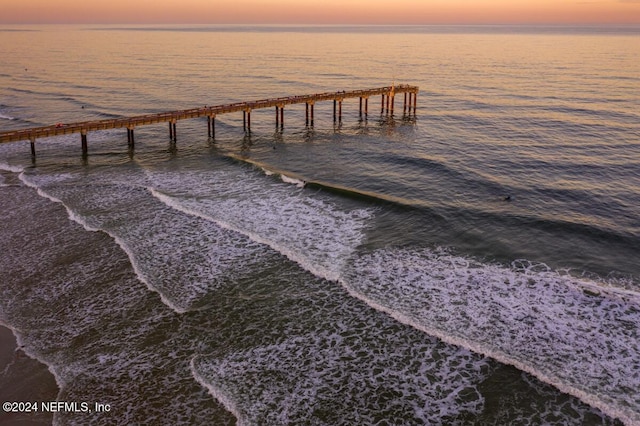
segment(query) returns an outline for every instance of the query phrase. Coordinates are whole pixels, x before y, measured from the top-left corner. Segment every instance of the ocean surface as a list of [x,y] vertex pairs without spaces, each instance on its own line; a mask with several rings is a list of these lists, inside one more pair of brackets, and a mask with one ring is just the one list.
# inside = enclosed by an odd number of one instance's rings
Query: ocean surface
[[305,126],[304,105],[285,107],[283,130],[276,128],[273,109],[253,111],[250,134],[243,131],[241,113],[217,116],[215,140],[208,138],[206,118],[177,122],[177,143],[171,143],[166,123],[136,128],[135,150],[128,149],[125,129],[88,133],[88,156],[82,157],[79,134],[36,140],[36,159],[32,161],[28,141],[0,145],[0,323],[12,330],[26,353],[50,367],[59,387],[58,401],[109,405],[109,412],[54,412],[54,424],[433,425],[640,425],[640,28],[476,27],[4,26],[0,28],[0,130],[135,115],[275,97],[408,84],[420,86],[416,113],[404,114],[400,95],[393,116],[380,112],[380,97],[371,97],[367,117],[359,117],[357,98],[344,101],[342,123],[333,123],[331,102],[316,103],[314,127]]

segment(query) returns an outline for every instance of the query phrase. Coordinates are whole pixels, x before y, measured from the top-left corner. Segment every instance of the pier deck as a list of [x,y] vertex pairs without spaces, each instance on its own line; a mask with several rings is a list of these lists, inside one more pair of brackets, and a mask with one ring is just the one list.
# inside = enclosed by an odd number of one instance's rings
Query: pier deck
[[[166,122],[170,123],[170,136],[172,140],[176,139],[176,133],[175,123],[180,120],[204,117],[209,117],[209,137],[215,137],[213,121],[217,115],[243,111],[244,116],[244,131],[250,130],[250,111],[257,109],[276,107],[276,124],[282,125],[284,118],[283,110],[286,105],[307,103],[306,121],[309,125],[309,112],[311,116],[311,125],[313,125],[313,107],[315,103],[334,100],[334,121],[341,120],[342,100],[349,98],[360,98],[360,114],[362,114],[364,101],[364,114],[368,114],[368,97],[382,95],[381,111],[393,114],[395,94],[404,93],[404,111],[415,112],[418,87],[409,85],[395,85],[370,89],[332,92],[276,98],[211,106],[113,119],[109,119],[69,123],[60,123],[51,125],[10,131],[0,132],[0,143],[28,140],[32,142],[32,154],[35,155],[34,146],[35,139],[75,133],[81,133],[83,150],[86,154],[86,135],[90,132],[111,129],[128,128],[129,145],[133,145],[133,131],[135,127]],[[407,103],[407,93],[410,97]]]

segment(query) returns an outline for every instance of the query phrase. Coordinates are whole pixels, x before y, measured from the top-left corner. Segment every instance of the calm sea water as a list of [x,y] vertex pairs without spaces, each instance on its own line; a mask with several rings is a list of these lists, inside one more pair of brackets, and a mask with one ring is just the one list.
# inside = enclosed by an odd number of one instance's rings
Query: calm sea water
[[342,124],[333,124],[331,102],[316,104],[314,128],[304,127],[304,105],[286,107],[284,130],[276,130],[273,109],[252,112],[252,133],[243,133],[241,114],[218,116],[215,141],[207,138],[206,120],[179,121],[177,143],[171,145],[166,125],[137,128],[135,152],[128,149],[124,130],[89,133],[89,157],[82,159],[79,134],[38,140],[34,163],[27,142],[0,145],[0,272],[0,322],[14,330],[26,352],[49,366],[60,388],[59,401],[110,404],[109,413],[56,412],[55,424],[410,424],[572,424],[579,425],[640,424],[640,30],[636,28],[306,27],[31,27],[0,28],[0,130],[139,114],[281,96],[386,86],[394,82],[420,86],[417,114],[403,115],[400,97],[393,118],[379,113],[380,98],[370,98],[368,118],[360,120],[357,99],[344,102]]

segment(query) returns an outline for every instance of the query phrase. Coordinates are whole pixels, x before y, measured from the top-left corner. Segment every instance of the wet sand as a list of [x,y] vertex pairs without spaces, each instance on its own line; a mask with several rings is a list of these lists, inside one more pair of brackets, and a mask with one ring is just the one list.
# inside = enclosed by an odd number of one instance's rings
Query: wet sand
[[[9,328],[0,326],[0,402],[35,402],[39,406],[42,401],[55,401],[58,393],[58,388],[54,378],[47,366],[32,358],[18,348],[15,337]],[[47,425],[52,424],[53,417],[52,413],[44,413],[40,410],[36,413],[6,412],[3,408],[0,412],[0,425],[24,426],[29,425]]]

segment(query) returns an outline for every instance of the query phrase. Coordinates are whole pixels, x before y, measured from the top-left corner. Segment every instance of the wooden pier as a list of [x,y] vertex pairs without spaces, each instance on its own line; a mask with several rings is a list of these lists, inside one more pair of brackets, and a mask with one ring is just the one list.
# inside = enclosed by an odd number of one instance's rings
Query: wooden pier
[[381,96],[381,114],[394,115],[395,95],[404,94],[403,113],[416,114],[418,87],[409,85],[393,85],[380,88],[333,92],[277,98],[212,106],[114,119],[58,124],[4,132],[0,132],[0,143],[28,140],[31,142],[31,155],[35,157],[35,139],[75,133],[81,133],[82,154],[87,155],[87,133],[95,131],[122,128],[126,128],[129,147],[134,148],[134,129],[139,126],[161,123],[169,123],[169,136],[171,141],[177,141],[177,121],[187,119],[207,117],[209,138],[215,138],[215,119],[217,115],[238,112],[243,112],[243,127],[245,132],[251,132],[251,110],[275,107],[276,126],[280,128],[284,127],[284,108],[288,105],[305,103],[305,125],[314,126],[314,106],[316,102],[333,101],[333,122],[342,122],[342,103],[344,99],[359,98],[359,109],[360,117],[367,117],[369,113],[369,98],[373,96]]

